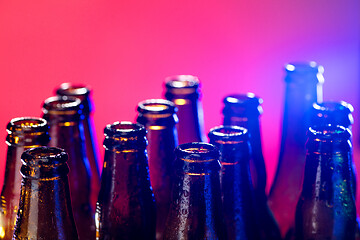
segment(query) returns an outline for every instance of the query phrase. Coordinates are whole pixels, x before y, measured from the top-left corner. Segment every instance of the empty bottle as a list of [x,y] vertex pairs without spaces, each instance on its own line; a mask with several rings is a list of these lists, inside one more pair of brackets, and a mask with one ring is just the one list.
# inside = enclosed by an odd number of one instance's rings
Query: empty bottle
[[355,239],[356,213],[355,203],[351,184],[350,159],[351,145],[349,140],[351,135],[349,130],[341,126],[327,125],[329,126],[311,127],[308,132],[307,150],[305,170],[302,191],[297,206],[296,213],[295,240],[325,240],[323,239],[350,240]]
[[251,179],[249,166],[250,156],[250,149],[249,138],[247,129],[236,126],[219,126],[211,129],[209,133],[210,143],[216,146],[220,151],[220,160],[221,164],[220,179],[225,221],[227,230],[228,238],[230,239],[253,240],[260,239],[260,228],[258,222],[257,208]]
[[191,142],[202,142],[206,141],[206,138],[204,130],[204,125],[203,110],[201,100],[201,86],[197,77],[190,75],[177,75],[166,78],[166,82],[165,87],[166,87],[165,98],[173,102],[178,109],[177,113],[179,120],[179,122],[177,126],[179,139],[179,144]]
[[84,138],[86,150],[86,155],[89,161],[92,176],[91,181],[91,198],[92,206],[95,207],[98,195],[100,188],[100,176],[99,167],[100,163],[98,155],[98,149],[93,119],[92,117],[93,107],[93,103],[91,97],[91,89],[87,86],[80,84],[62,83],[60,87],[56,89],[56,94],[60,96],[70,96],[79,98],[81,101],[83,106],[82,113],[82,122]]
[[[320,104],[314,103],[313,106],[313,111],[311,123],[311,126],[325,126],[329,124],[334,125],[339,125],[349,129],[350,133],[354,120],[352,115],[353,109],[352,105],[346,102],[342,101],[337,102],[335,101],[327,101]],[[351,153],[351,167],[352,181],[353,181],[352,185],[354,189],[353,190],[356,199],[356,170],[352,152]],[[349,140],[352,142],[352,139]]]
[[174,163],[175,177],[172,192],[172,200],[164,234],[164,239],[170,240],[177,239],[185,239],[183,240],[195,239],[199,240],[206,239],[228,239],[224,222],[222,206],[219,173],[220,169],[219,156],[219,152],[215,146],[205,143],[187,143],[178,146],[175,150],[176,158]]
[[67,175],[69,171],[67,164],[68,156],[61,148],[37,147],[24,152],[21,157],[23,164],[21,168],[22,179],[21,188],[21,194],[18,213],[14,232],[13,239],[18,239],[25,240],[29,239],[74,240],[78,239],[77,232],[73,216]]
[[248,93],[246,94],[234,94],[226,96],[223,101],[224,103],[223,113],[224,119],[223,121],[224,125],[230,125],[243,127],[249,130],[249,140],[251,148],[250,168],[256,203],[259,225],[262,239],[273,240],[281,239],[280,231],[272,213],[269,208],[267,201],[266,188],[266,168],[262,150],[260,124],[260,117],[263,111],[261,105],[263,101],[262,99],[257,97],[252,93]]
[[46,146],[50,140],[48,132],[49,127],[45,119],[34,117],[19,117],[11,120],[8,124],[6,129],[8,134],[6,138],[6,143],[8,146],[5,173],[4,182],[1,193],[0,218],[0,239],[4,239],[8,240],[12,238],[19,204],[21,183],[22,177],[20,173],[21,164],[21,154],[26,150],[33,147]]
[[155,239],[156,225],[156,213],[155,202],[150,183],[146,148],[147,144],[146,131],[142,125],[129,122],[116,122],[110,125],[107,125],[104,131],[105,135],[104,145],[105,151],[104,163],[101,180],[101,189],[99,195],[96,212],[96,227],[97,239],[126,239],[130,240],[135,239]]
[[156,239],[162,239],[167,216],[169,211],[171,196],[171,191],[173,170],[172,165],[174,161],[174,150],[178,143],[176,124],[178,121],[176,113],[176,107],[171,101],[159,99],[151,99],[139,103],[137,109],[138,111],[137,122],[145,126],[147,133],[147,138],[149,142],[147,149],[148,153],[150,178],[155,198],[157,212],[156,231]]
[[318,65],[314,62],[309,63],[305,63],[287,64],[285,81],[286,83],[284,112],[282,134],[280,154],[276,174],[269,195],[269,206],[273,213],[279,225],[281,233],[285,235],[288,230],[294,226],[294,220],[297,201],[300,195],[304,170],[306,149],[305,151],[306,134],[307,130],[310,125],[312,103],[322,103],[322,85],[324,81],[323,74],[323,67]]
[[94,210],[92,207],[90,198],[91,194],[91,172],[89,162],[86,155],[84,139],[83,138],[81,122],[82,107],[80,99],[71,97],[63,97],[57,96],[46,99],[43,106],[43,118],[47,120],[50,127],[49,132],[51,139],[49,145],[53,147],[59,147],[65,149],[69,156],[68,164],[70,169],[69,179],[72,205],[75,220],[80,240],[81,239],[95,239],[95,227]]

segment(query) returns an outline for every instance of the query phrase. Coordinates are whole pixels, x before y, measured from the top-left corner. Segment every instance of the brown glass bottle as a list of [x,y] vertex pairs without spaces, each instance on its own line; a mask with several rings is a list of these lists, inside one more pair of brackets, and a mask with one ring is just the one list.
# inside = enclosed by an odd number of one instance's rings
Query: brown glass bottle
[[310,125],[311,110],[313,102],[321,103],[322,101],[323,68],[314,62],[308,63],[299,63],[286,65],[286,75],[285,80],[286,84],[284,113],[280,154],[275,178],[270,191],[268,203],[279,225],[281,233],[284,235],[294,224],[295,211],[297,202],[301,191],[302,181],[304,170],[306,149],[305,151],[306,134],[307,130]]
[[91,198],[92,206],[95,207],[98,195],[100,188],[100,180],[99,165],[100,165],[97,142],[96,137],[92,115],[93,107],[93,103],[91,97],[91,89],[87,86],[80,84],[62,83],[60,87],[56,89],[56,94],[60,96],[70,96],[79,98],[81,101],[83,106],[82,113],[82,122],[84,138],[86,150],[86,154],[89,161],[92,176],[91,181]]
[[177,126],[179,139],[179,144],[191,142],[206,142],[206,137],[204,131],[204,125],[203,110],[201,100],[201,92],[200,90],[201,86],[197,77],[190,75],[176,75],[176,76],[167,77],[165,85],[166,89],[165,96],[166,99],[172,101],[178,109],[177,116],[178,114],[179,122]]
[[164,239],[182,239],[186,240],[191,239],[195,239],[199,240],[204,239],[227,239],[227,234],[224,222],[223,212],[221,200],[221,195],[219,173],[220,169],[219,156],[219,152],[214,145],[206,143],[187,143],[178,146],[175,150],[176,158],[174,164],[175,178],[172,191],[172,200],[164,234]]
[[162,236],[169,210],[171,196],[172,176],[173,171],[172,166],[174,159],[174,150],[178,143],[176,124],[178,121],[176,113],[176,107],[171,101],[159,99],[151,99],[139,103],[137,108],[138,112],[137,122],[145,126],[147,133],[147,138],[149,142],[147,149],[148,153],[148,159],[151,184],[155,198],[157,212],[156,231],[156,239],[162,239]]
[[43,106],[43,118],[47,120],[50,127],[49,132],[51,139],[49,145],[53,147],[59,147],[65,149],[69,156],[68,164],[70,169],[69,179],[71,198],[74,216],[80,240],[81,239],[95,239],[95,231],[94,210],[91,205],[90,199],[91,189],[91,173],[88,160],[86,156],[85,147],[83,136],[81,133],[81,114],[82,107],[80,99],[71,97],[63,97],[57,96],[46,99]]
[[66,163],[68,156],[61,148],[37,147],[24,152],[21,157],[23,164],[21,168],[22,179],[21,188],[21,194],[18,213],[13,238],[25,240],[29,239],[74,240],[78,239],[77,232],[72,212],[68,181],[67,176],[69,169]]
[[329,125],[318,127],[310,128],[308,132],[308,140],[306,146],[307,150],[306,161],[303,185],[301,195],[298,202],[296,212],[295,239],[300,240],[321,240],[326,239],[347,240],[351,240],[355,239],[356,208],[351,185],[350,160],[349,156],[350,154],[351,145],[349,140],[351,135],[348,129],[338,126]]
[[260,124],[260,117],[263,111],[261,105],[263,101],[252,93],[245,94],[234,94],[226,96],[223,101],[224,102],[223,115],[224,117],[223,124],[243,127],[249,130],[249,140],[251,148],[250,167],[251,175],[253,184],[259,224],[259,230],[261,233],[261,239],[268,239],[266,240],[275,239],[281,239],[279,228],[270,210],[267,202],[266,187],[266,170],[265,163],[262,151]]
[[249,166],[250,156],[250,145],[249,141],[248,130],[244,128],[236,126],[219,126],[211,129],[209,133],[210,143],[214,145],[219,149],[221,166],[220,176],[221,190],[223,203],[224,215],[227,231],[228,238],[232,239],[253,240],[260,239],[260,229],[256,203],[251,179]]
[[45,119],[34,117],[19,117],[11,120],[8,124],[6,129],[8,134],[6,138],[6,143],[8,146],[5,173],[4,182],[1,193],[0,220],[0,239],[5,239],[7,240],[12,239],[20,197],[21,177],[20,173],[21,163],[21,154],[26,150],[33,147],[46,146],[50,140],[48,132],[49,127]]
[[155,202],[150,183],[146,148],[147,144],[146,131],[142,125],[129,122],[116,122],[113,124],[107,125],[104,131],[105,135],[104,145],[105,151],[104,163],[101,180],[101,187],[97,204],[96,215],[96,238],[101,240],[104,239],[110,240],[125,239],[129,240],[136,239],[144,239],[154,240],[156,232],[156,211]]

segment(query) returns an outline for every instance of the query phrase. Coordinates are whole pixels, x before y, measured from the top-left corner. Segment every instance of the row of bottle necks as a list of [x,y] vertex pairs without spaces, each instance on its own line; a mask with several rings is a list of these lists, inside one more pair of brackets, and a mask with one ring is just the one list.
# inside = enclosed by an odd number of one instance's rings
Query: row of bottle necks
[[[21,153],[28,148],[44,145],[64,148],[69,156],[68,164],[70,168],[69,178],[72,210],[80,239],[121,239],[212,239],[282,239],[287,232],[287,238],[294,237],[297,231],[297,239],[325,239],[329,234],[340,239],[352,239],[351,218],[355,211],[353,204],[356,183],[353,165],[349,164],[350,176],[347,176],[346,167],[346,151],[352,151],[345,143],[333,147],[332,143],[345,142],[352,122],[350,105],[343,102],[322,103],[322,68],[314,63],[287,66],[285,107],[282,145],[278,170],[269,198],[265,193],[266,173],[261,147],[260,127],[261,99],[252,94],[237,94],[224,97],[224,126],[213,129],[209,136],[211,145],[203,143],[176,146],[180,143],[205,141],[198,78],[188,75],[174,76],[166,82],[166,100],[149,100],[139,103],[137,121],[140,125],[125,122],[115,123],[105,128],[105,154],[100,185],[96,144],[92,137],[90,90],[86,87],[63,84],[57,91],[58,96],[46,99],[43,109],[43,119],[16,118],[9,122],[7,142],[9,146],[3,190],[1,219],[0,237],[11,239],[17,212],[19,223],[24,217],[22,208],[33,209],[27,205],[19,205],[19,186],[26,188],[25,179],[35,179],[33,175],[29,177],[26,173],[39,173],[42,177],[41,168],[22,171],[22,178],[18,173],[21,166]],[[311,125],[314,129],[308,133],[315,143],[325,142],[315,150],[326,155],[336,156],[342,151],[341,159],[318,161],[317,171],[308,171],[311,177],[305,177],[303,181],[322,180],[321,188],[315,189],[310,197],[301,195],[302,181],[305,165],[305,152],[306,130]],[[320,209],[315,217],[300,215],[295,219],[296,205],[305,205],[308,209],[304,210],[299,206],[297,212],[314,213],[313,208]],[[325,168],[334,169],[334,161],[345,168],[336,173]],[[320,238],[300,236],[301,232],[320,234]],[[35,223],[15,229],[40,229]],[[309,225],[315,218],[322,223],[314,224],[320,229],[310,229]],[[339,179],[351,185],[351,189],[336,182],[331,178]],[[29,191],[22,190],[20,194],[30,196]],[[298,204],[298,199],[306,200],[306,204]],[[47,154],[41,153],[36,159],[41,159]],[[94,219],[94,208],[97,202],[96,216]],[[350,220],[340,214],[343,210]],[[40,191],[31,197],[39,198]],[[43,219],[39,215],[30,219]],[[330,123],[332,127],[322,128]],[[322,225],[326,218],[328,225]],[[14,238],[20,238],[15,231]],[[349,202],[339,202],[340,198]],[[23,165],[28,166],[23,158]],[[313,203],[308,201],[313,196]]]

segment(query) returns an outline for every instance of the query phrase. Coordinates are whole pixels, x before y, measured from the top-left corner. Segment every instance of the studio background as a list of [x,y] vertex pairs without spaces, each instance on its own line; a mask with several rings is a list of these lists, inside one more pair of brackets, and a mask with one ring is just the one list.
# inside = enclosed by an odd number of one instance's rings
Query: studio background
[[204,114],[206,131],[222,122],[222,99],[226,94],[253,92],[264,100],[263,106],[264,112],[261,118],[263,147],[268,174],[268,189],[275,173],[279,153],[284,99],[284,64],[293,61],[315,61],[325,67],[324,100],[343,100],[353,104],[355,123],[353,127],[356,164],[360,170],[359,138],[360,126],[360,99],[359,95],[360,65],[360,2],[356,0],[292,0],[264,1],[230,0],[200,0],[111,1],[82,0],[68,1],[2,1],[0,5],[0,182],[2,186],[7,146],[5,142],[6,133],[5,128],[10,119],[21,116],[40,116],[42,102],[53,94],[55,88],[64,82],[83,83],[92,87],[95,106],[94,118],[100,154],[103,160],[103,128],[107,124],[123,120],[135,121],[137,103],[148,98],[162,98],[164,77],[177,74],[190,74],[198,76],[202,84]]

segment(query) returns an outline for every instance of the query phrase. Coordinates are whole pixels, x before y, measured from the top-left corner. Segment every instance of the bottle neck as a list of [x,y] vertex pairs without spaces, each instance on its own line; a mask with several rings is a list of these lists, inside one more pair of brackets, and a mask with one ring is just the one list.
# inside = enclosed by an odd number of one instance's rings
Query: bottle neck
[[[342,192],[341,195],[353,196],[351,185],[350,162],[350,143],[346,141],[344,142],[333,142],[329,143],[323,142],[315,142],[314,140],[313,145],[308,151],[306,158],[304,181],[303,185],[302,196],[309,199],[316,199],[326,201],[333,204],[335,200],[334,197]],[[310,143],[306,144],[310,146]]]
[[282,145],[286,144],[285,143],[298,146],[298,147],[303,148],[306,141],[306,134],[307,130],[310,125],[312,103],[322,103],[322,83],[306,83],[299,84],[292,82],[288,82],[286,86],[285,97],[285,101],[283,122]]

